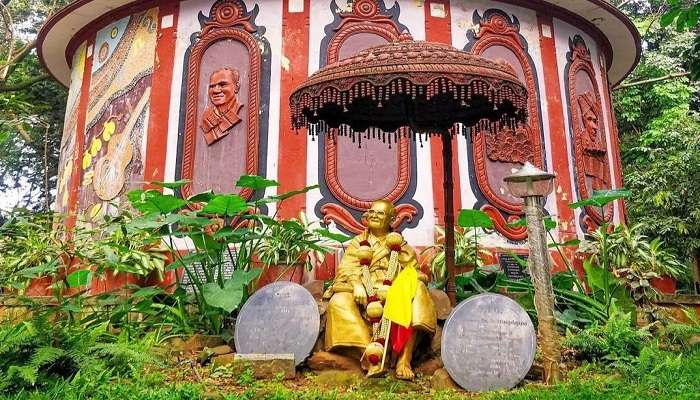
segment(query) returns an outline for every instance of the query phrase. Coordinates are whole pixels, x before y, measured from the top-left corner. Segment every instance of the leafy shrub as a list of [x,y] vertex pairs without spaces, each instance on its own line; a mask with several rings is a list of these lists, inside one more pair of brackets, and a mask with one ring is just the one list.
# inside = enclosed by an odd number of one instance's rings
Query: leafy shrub
[[599,325],[596,321],[589,327],[575,334],[568,332],[562,344],[577,351],[577,357],[584,360],[595,361],[601,361],[607,363],[628,362],[638,355],[645,343],[647,343],[651,336],[647,329],[635,329],[631,323],[631,314],[614,312],[605,325]]
[[58,381],[70,380],[78,376],[100,376],[106,373],[112,376],[130,376],[145,364],[155,362],[155,358],[149,354],[148,349],[155,339],[152,335],[137,341],[132,340],[125,335],[116,336],[108,333],[106,323],[88,329],[77,324],[62,324],[48,318],[52,315],[55,319],[56,314],[40,314],[33,319],[16,324],[0,325],[0,393],[14,393],[24,389],[43,387]]
[[661,345],[674,349],[679,349],[687,352],[695,347],[700,347],[700,317],[692,311],[685,309],[683,311],[688,321],[685,323],[674,321],[666,324],[660,331],[659,337]]

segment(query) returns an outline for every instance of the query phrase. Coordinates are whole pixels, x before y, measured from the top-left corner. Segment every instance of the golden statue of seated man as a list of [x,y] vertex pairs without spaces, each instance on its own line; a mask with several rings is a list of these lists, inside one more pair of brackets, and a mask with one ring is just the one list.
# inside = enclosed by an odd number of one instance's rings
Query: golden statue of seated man
[[356,349],[362,352],[361,362],[369,377],[385,374],[384,365],[393,353],[397,355],[396,376],[401,379],[412,379],[414,375],[410,364],[418,331],[434,334],[436,326],[436,316],[435,307],[426,287],[427,276],[418,270],[415,251],[404,241],[400,234],[391,232],[391,223],[395,217],[395,209],[391,202],[384,200],[374,201],[365,215],[368,228],[350,242],[336,271],[336,276],[333,284],[323,296],[329,298],[325,336],[325,348],[329,351],[346,351]]

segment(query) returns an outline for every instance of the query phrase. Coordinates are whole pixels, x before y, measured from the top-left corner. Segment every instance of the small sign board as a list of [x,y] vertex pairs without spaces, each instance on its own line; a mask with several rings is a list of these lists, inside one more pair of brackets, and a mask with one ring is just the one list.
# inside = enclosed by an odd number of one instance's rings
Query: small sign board
[[527,264],[528,255],[524,254],[504,253],[500,253],[498,256],[500,266],[503,271],[508,279],[515,280],[520,280],[528,276],[525,270],[525,267],[520,264],[523,263]]

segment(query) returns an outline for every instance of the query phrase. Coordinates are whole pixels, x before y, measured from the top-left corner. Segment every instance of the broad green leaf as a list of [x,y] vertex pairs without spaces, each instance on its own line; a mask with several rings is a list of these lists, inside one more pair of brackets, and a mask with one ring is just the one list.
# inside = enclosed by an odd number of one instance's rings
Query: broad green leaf
[[582,242],[578,239],[573,239],[560,243],[551,243],[547,246],[550,248],[554,248],[558,246],[565,247],[572,247],[577,246]]
[[574,323],[578,321],[581,322],[590,321],[585,319],[581,319],[576,311],[572,308],[566,308],[563,313],[555,309],[555,317],[558,323],[565,326],[565,327],[570,328],[578,329],[578,326]]
[[517,221],[511,222],[506,225],[513,228],[514,228],[527,226],[527,222],[525,218],[519,218]]
[[82,286],[87,285],[90,281],[92,274],[90,270],[83,269],[70,273],[66,278],[67,283],[70,288],[76,288]]
[[323,229],[318,229],[313,232],[317,233],[320,236],[336,241],[342,244],[348,241],[352,240],[352,237],[339,233],[330,232],[328,229],[322,228]]
[[546,217],[545,219],[544,217],[544,225],[546,230],[549,231],[557,227],[557,222],[552,219],[554,218],[550,217]]
[[697,25],[700,19],[700,4],[696,4],[696,6],[695,6],[688,11],[688,14],[686,22],[686,28],[691,29]]
[[682,32],[685,28],[686,26],[686,22],[688,17],[688,13],[686,12],[680,12],[676,20],[676,29],[678,32]]
[[[544,219],[544,225],[546,230],[548,231],[553,229],[557,227],[557,222],[551,217],[547,217],[545,218]],[[510,227],[516,228],[519,227],[523,227],[527,226],[527,222],[525,218],[519,218],[518,220],[507,224]]]
[[126,225],[127,229],[155,229],[159,228],[164,225],[165,225],[164,220],[160,214],[156,213],[149,213],[135,218]]
[[569,272],[560,272],[552,275],[552,284],[553,288],[557,289],[566,290],[571,290],[577,277]]
[[217,283],[208,283],[203,285],[202,292],[206,304],[212,307],[220,308],[229,313],[235,310],[239,306],[243,299],[244,295],[244,287],[241,285],[228,285],[222,289]]
[[207,202],[211,200],[215,195],[214,195],[213,191],[208,191],[200,193],[194,195],[189,198],[188,197],[188,201],[195,203]]
[[682,10],[679,8],[673,7],[663,15],[660,19],[661,28],[662,27],[666,27],[670,25],[675,19],[679,14]]
[[176,223],[183,226],[196,227],[203,227],[211,225],[214,223],[210,218],[203,217],[199,217],[188,215],[174,214],[176,215],[172,215],[172,223]]
[[196,248],[209,253],[214,252],[216,253],[222,249],[223,245],[212,238],[212,237],[207,234],[201,233],[196,233],[189,236]]
[[242,214],[241,219],[256,221],[263,224],[272,226],[279,225],[279,222],[272,217],[262,214],[249,214],[247,215],[243,215]]
[[319,185],[309,186],[301,189],[267,197],[260,200],[256,203],[270,203],[279,202],[300,194],[303,194],[315,189],[319,188]]
[[272,180],[266,179],[262,177],[253,175],[244,175],[239,178],[236,184],[237,187],[249,188],[254,190],[263,189],[269,187],[274,187],[279,186],[279,182]]
[[462,227],[469,228],[493,228],[493,223],[489,216],[484,212],[480,210],[468,209],[461,209],[458,218],[458,225]]
[[127,196],[133,207],[145,214],[156,213],[167,214],[178,210],[187,205],[187,201],[184,200],[169,194],[163,194],[156,190],[137,190],[128,193]]
[[226,194],[224,195],[215,195],[201,211],[203,214],[213,214],[223,216],[232,217],[248,209],[248,204],[240,196],[233,194]]
[[534,293],[531,291],[527,291],[526,294],[520,295],[522,296],[517,297],[516,302],[527,311],[530,312],[535,310],[534,299]]
[[238,270],[234,271],[231,277],[224,284],[223,289],[217,283],[209,283],[203,286],[203,295],[206,303],[211,306],[220,308],[228,312],[231,312],[240,306],[246,292],[245,287],[261,274],[262,269],[252,269],[248,271]]
[[155,181],[151,182],[151,184],[157,186],[170,189],[177,189],[185,185],[191,181],[189,180],[177,180],[179,181],[169,182],[163,182]]
[[238,285],[246,286],[255,279],[262,273],[262,269],[254,268],[247,271],[239,270],[235,270],[230,278],[225,283],[226,287]]
[[609,203],[616,200],[628,197],[632,194],[630,191],[622,189],[618,189],[614,190],[598,191],[593,191],[593,194],[590,198],[582,200],[569,204],[569,207],[573,209],[581,208],[587,206],[603,207]]

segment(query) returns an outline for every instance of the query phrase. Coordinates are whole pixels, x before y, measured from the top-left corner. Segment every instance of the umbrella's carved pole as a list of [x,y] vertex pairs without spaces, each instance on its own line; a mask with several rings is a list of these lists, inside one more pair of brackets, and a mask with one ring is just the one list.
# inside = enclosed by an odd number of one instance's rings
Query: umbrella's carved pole
[[452,135],[447,131],[441,132],[442,142],[443,168],[443,182],[445,213],[444,217],[445,227],[445,261],[448,275],[447,284],[447,293],[452,306],[456,305],[456,289],[455,278],[454,255],[454,216],[452,160],[453,156],[452,151]]

